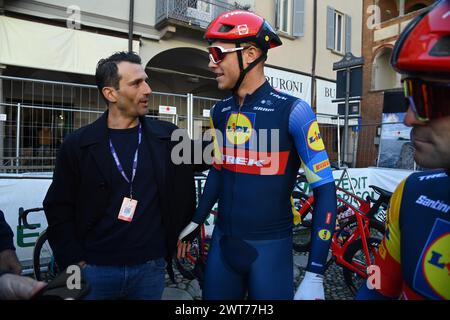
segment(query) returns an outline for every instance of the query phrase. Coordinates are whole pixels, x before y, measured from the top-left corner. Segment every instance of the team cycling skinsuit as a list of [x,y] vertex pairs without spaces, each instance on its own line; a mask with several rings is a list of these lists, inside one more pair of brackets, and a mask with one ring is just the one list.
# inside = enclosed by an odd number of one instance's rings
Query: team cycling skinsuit
[[214,204],[218,200],[218,217],[212,240],[212,245],[208,256],[203,293],[205,299],[240,299],[247,293],[250,299],[293,299],[292,225],[293,221],[290,198],[300,164],[304,170],[315,196],[312,248],[307,271],[323,274],[332,233],[334,229],[336,209],[334,181],[329,162],[314,113],[306,101],[275,91],[267,81],[252,94],[245,97],[241,107],[237,97],[233,96],[218,103],[210,110],[211,127],[216,130],[214,166],[210,170],[203,195],[192,221],[199,224],[204,222]]
[[358,299],[379,298],[386,297],[408,299],[450,299],[450,179],[448,171],[442,170],[436,170],[412,174],[398,186],[391,199],[388,217],[386,233],[374,263],[380,267],[381,273],[379,288],[375,291],[363,286],[358,294]]

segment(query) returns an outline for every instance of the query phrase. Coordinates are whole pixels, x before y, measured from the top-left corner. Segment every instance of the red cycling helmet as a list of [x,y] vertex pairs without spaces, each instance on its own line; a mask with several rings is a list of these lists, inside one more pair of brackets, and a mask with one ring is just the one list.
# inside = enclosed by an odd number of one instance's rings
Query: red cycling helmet
[[444,0],[438,2],[427,11],[416,17],[406,28],[396,43],[391,60],[392,66],[400,73],[412,75],[427,73],[437,76],[441,75],[445,78],[450,78],[450,0]]
[[[240,71],[240,76],[233,88],[232,91],[236,92],[242,83],[247,73],[263,60],[267,59],[267,50],[282,45],[282,42],[277,34],[266,20],[252,12],[241,10],[236,10],[223,13],[216,17],[209,25],[205,34],[205,39],[210,43],[216,41],[220,41],[232,43],[236,44],[236,52],[238,56]],[[237,51],[245,48],[239,46],[245,42],[253,42],[263,51],[262,55],[244,69],[242,55],[242,51]],[[214,56],[214,52],[211,52],[213,48],[209,48],[210,56]],[[214,61],[214,63],[219,63]]]
[[450,0],[441,0],[413,20],[406,28],[397,41],[391,59],[391,63],[395,70],[407,76],[402,81],[408,103],[419,120],[424,121],[450,116]]
[[282,45],[282,42],[277,34],[266,20],[252,12],[240,10],[235,10],[233,11],[223,13],[216,17],[209,25],[205,34],[205,39],[210,43],[216,40],[233,43],[254,42],[264,51]]

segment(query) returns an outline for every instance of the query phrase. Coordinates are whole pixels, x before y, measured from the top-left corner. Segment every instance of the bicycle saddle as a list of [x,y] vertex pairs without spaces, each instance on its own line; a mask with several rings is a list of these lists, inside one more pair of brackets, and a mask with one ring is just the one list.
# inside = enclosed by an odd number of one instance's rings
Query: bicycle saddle
[[374,185],[369,185],[370,189],[371,188],[380,195],[383,199],[387,199],[387,200],[391,198],[392,194],[393,193],[381,188]]

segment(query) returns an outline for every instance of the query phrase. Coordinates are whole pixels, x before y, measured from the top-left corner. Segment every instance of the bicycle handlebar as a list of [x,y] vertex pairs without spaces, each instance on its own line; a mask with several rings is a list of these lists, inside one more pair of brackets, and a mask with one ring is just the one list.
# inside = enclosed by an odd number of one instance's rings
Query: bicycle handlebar
[[20,226],[21,228],[23,223],[23,227],[29,229],[35,229],[38,227],[34,225],[30,225],[27,220],[28,214],[32,212],[37,212],[45,210],[41,207],[39,208],[35,208],[24,210],[23,207],[20,207],[19,210],[19,216],[18,220],[19,224],[19,228]]

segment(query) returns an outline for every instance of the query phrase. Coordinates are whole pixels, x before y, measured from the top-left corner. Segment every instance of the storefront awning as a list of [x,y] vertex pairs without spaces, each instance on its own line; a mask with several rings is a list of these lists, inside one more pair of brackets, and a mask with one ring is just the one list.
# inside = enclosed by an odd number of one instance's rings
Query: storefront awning
[[[118,51],[128,51],[128,39],[120,38],[72,29],[48,25],[4,16],[0,16],[0,64],[42,69],[91,75],[95,74],[96,65],[101,58],[105,58]],[[139,54],[139,41],[133,41],[133,50]]]

